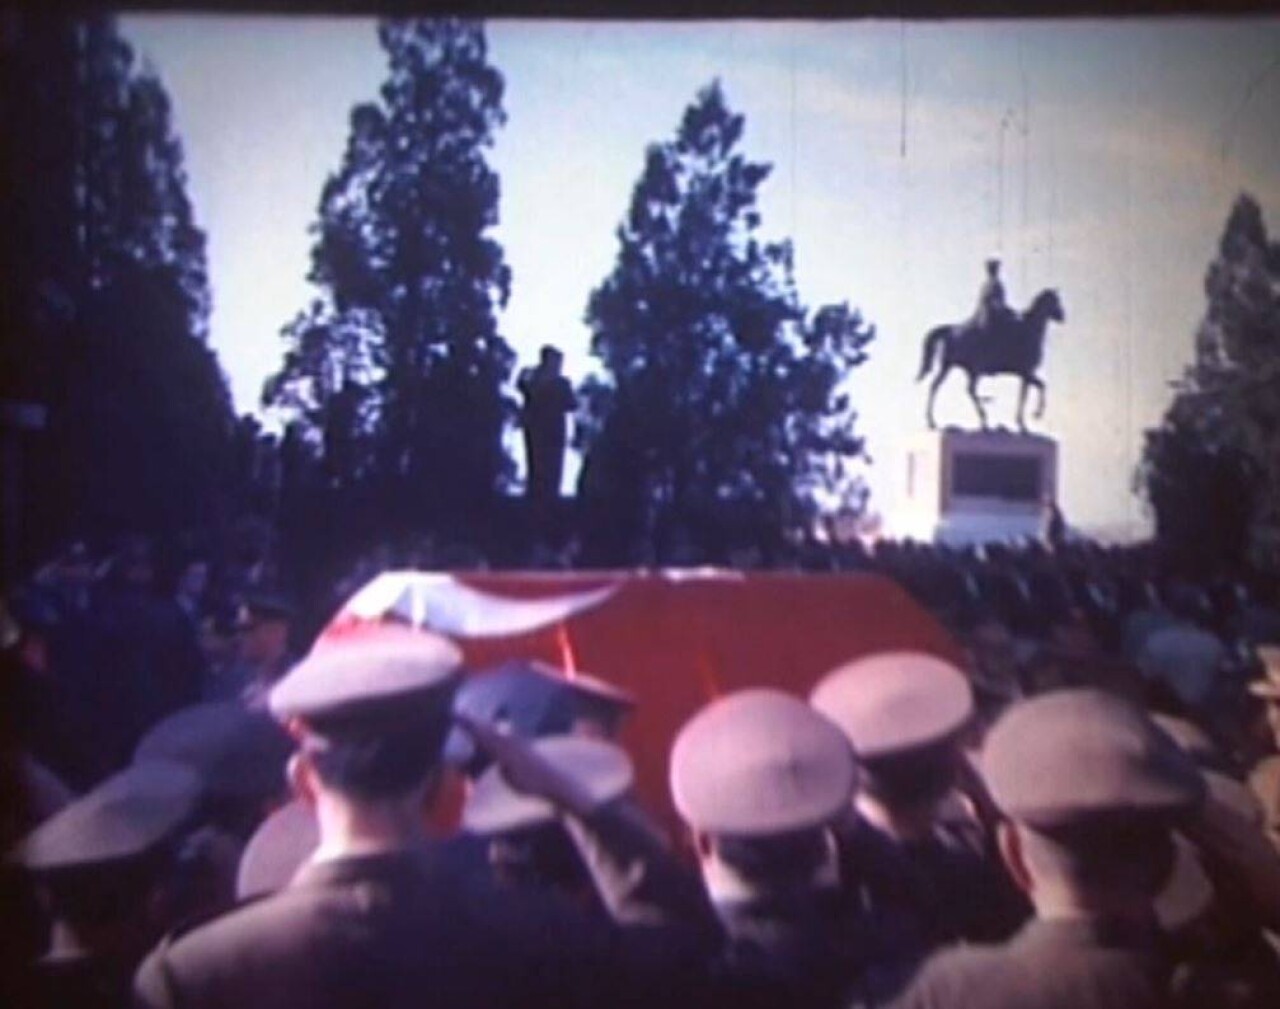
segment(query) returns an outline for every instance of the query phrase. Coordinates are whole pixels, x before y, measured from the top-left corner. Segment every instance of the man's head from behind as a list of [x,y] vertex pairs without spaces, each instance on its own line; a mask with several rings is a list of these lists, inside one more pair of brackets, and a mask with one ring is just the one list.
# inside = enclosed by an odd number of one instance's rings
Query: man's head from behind
[[1168,823],[1157,819],[1131,821],[1122,817],[1103,818],[1092,823],[1048,830],[1011,822],[1001,826],[999,841],[1002,858],[1015,881],[1028,894],[1041,914],[1071,912],[1120,913],[1132,908],[1143,914],[1159,893],[1172,870],[1174,853],[1172,836]]
[[179,764],[160,760],[134,765],[114,775],[52,816],[24,839],[10,857],[35,879],[55,920],[52,955],[102,953],[130,956],[139,955],[169,923],[165,906],[177,842],[192,823],[202,797],[203,783],[195,772]]
[[1097,689],[1057,691],[1013,706],[989,734],[982,766],[994,800],[1011,822],[1001,829],[1001,852],[1014,878],[1030,896],[1042,917],[1060,914],[1150,914],[1151,904],[1172,867],[1171,827],[1175,818],[1193,809],[1202,799],[1206,785],[1190,757],[1145,715],[1118,698]]
[[865,769],[859,804],[885,822],[898,819],[897,831],[917,834],[929,829],[935,807],[952,787],[958,767],[958,739],[974,712],[973,690],[964,674],[950,663],[929,654],[902,651],[877,653],[846,663],[823,678],[811,694],[810,703],[843,730]]
[[408,632],[378,639],[342,644],[311,655],[282,679],[272,691],[268,703],[273,714],[286,724],[300,747],[290,764],[290,779],[304,799],[351,805],[420,800],[434,777],[449,724],[452,697],[460,675],[461,655],[450,642],[434,635]]
[[368,803],[391,800],[419,790],[431,781],[438,766],[441,741],[447,728],[447,717],[434,706],[420,708],[416,719],[412,711],[401,712],[394,725],[367,723],[358,730],[321,721],[290,764],[290,779],[305,793],[320,788],[354,802]]
[[798,699],[776,690],[754,689],[731,694],[702,709],[681,731],[672,750],[670,778],[675,805],[693,832],[705,879],[713,899],[733,899],[815,885],[821,869],[833,863],[829,826],[847,811],[858,775],[851,748],[838,727]]

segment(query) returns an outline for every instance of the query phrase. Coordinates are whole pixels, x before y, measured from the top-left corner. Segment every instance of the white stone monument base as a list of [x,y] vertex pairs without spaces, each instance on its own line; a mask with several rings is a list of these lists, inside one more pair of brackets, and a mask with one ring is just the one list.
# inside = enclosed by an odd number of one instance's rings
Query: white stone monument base
[[1020,540],[1041,535],[1045,500],[1057,500],[1057,442],[1045,436],[999,431],[975,432],[949,429],[922,433],[909,439],[904,447],[898,508],[887,523],[891,536],[954,545]]

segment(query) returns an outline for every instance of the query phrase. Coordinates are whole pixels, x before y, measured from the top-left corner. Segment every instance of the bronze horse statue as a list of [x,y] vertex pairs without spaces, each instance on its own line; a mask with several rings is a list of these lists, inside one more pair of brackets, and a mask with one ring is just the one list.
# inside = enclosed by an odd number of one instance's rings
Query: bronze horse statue
[[971,323],[936,326],[925,336],[922,365],[916,381],[922,381],[933,369],[941,347],[940,368],[930,387],[927,408],[927,420],[930,430],[936,427],[933,411],[936,392],[953,367],[961,367],[968,374],[968,391],[978,413],[982,429],[989,428],[982,398],[977,393],[977,380],[986,375],[1013,374],[1022,379],[1017,414],[1018,430],[1025,432],[1024,410],[1028,387],[1034,386],[1038,392],[1037,419],[1043,415],[1045,404],[1045,386],[1036,373],[1042,361],[1045,335],[1049,322],[1065,322],[1065,314],[1058,292],[1052,288],[1040,291],[1025,312],[1007,314],[993,321],[988,327],[980,328]]

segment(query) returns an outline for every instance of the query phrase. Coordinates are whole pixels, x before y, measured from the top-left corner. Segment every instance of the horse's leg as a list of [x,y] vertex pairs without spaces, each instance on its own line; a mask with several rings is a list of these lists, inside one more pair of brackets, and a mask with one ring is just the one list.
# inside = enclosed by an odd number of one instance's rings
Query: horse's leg
[[1024,417],[1025,404],[1030,380],[1024,375],[1022,378],[1019,395],[1016,419],[1018,430],[1024,434],[1027,430]]
[[1037,407],[1035,411],[1035,416],[1038,420],[1043,417],[1045,409],[1045,385],[1043,381],[1037,377],[1033,376],[1027,380],[1027,381],[1036,388],[1038,395]]
[[952,367],[945,359],[941,368],[931,384],[927,404],[927,425],[930,430],[936,429],[936,423],[934,417],[934,404],[936,393]]
[[981,399],[978,394],[977,387],[978,375],[973,372],[969,372],[968,388],[969,394],[974,405],[978,412],[981,428],[986,431],[988,427],[986,414]]

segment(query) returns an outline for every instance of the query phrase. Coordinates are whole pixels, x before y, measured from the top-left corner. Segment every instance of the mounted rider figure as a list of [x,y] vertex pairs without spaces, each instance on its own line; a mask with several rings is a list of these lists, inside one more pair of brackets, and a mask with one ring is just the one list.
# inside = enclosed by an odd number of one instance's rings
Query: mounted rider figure
[[978,304],[972,323],[974,329],[990,337],[994,335],[997,328],[1006,323],[1014,314],[1007,304],[1004,286],[999,275],[1001,263],[1000,258],[990,257],[985,262],[987,275],[980,289]]

